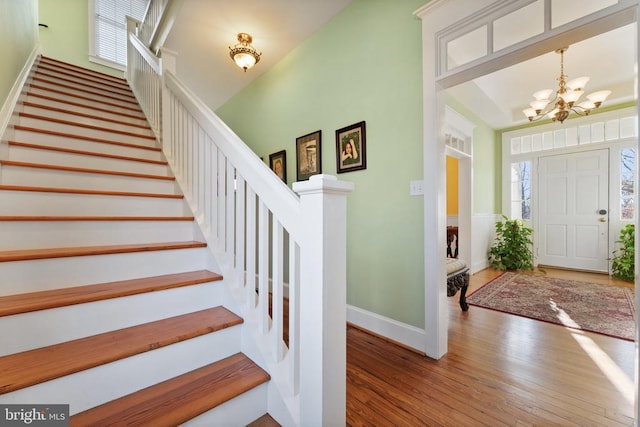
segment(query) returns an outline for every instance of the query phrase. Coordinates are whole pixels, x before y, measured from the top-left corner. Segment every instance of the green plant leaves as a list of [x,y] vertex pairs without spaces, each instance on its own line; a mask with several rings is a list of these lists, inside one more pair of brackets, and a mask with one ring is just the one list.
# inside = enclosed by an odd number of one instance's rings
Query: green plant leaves
[[491,266],[495,269],[503,271],[506,270],[533,270],[532,236],[533,230],[525,225],[523,221],[518,219],[510,219],[503,214],[503,221],[499,221],[495,223],[496,237],[493,245],[489,251],[489,261]]
[[621,230],[619,239],[616,243],[620,244],[620,247],[614,251],[614,256],[612,264],[612,273],[613,277],[629,282],[634,282],[635,260],[635,253],[634,249],[635,239],[635,229],[634,224],[627,224]]

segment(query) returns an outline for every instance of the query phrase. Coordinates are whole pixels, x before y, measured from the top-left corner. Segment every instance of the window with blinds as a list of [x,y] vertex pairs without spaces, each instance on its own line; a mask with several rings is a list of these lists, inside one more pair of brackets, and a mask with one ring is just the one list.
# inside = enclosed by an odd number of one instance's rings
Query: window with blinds
[[91,44],[92,56],[107,63],[114,63],[126,67],[127,55],[126,51],[127,47],[126,16],[130,16],[138,20],[142,21],[147,7],[148,0],[92,0],[93,5],[93,9],[90,13],[90,26],[92,30],[93,39]]

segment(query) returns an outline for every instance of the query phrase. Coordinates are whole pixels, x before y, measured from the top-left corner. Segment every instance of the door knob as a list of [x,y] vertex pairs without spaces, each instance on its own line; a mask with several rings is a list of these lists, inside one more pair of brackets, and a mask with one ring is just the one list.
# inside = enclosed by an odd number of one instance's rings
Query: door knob
[[605,222],[608,220],[605,218],[599,218],[599,221],[601,222]]
[[603,209],[602,209],[597,212],[601,215],[605,215],[607,214],[607,210]]

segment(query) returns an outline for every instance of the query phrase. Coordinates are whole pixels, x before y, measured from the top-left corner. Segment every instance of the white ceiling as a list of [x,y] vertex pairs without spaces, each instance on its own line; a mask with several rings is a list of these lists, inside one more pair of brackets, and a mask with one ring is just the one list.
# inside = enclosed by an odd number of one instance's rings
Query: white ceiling
[[[179,53],[177,74],[214,110],[253,80],[264,73],[349,4],[352,0],[185,0],[164,47]],[[252,34],[253,45],[262,55],[259,63],[245,73],[229,58],[229,47],[237,43],[237,34],[241,32]]]
[[[177,74],[214,110],[252,81],[264,73],[349,4],[351,0],[185,0],[165,45],[179,55]],[[500,129],[528,122],[522,113],[532,99],[532,93],[541,89],[557,89],[557,78],[560,72],[560,56],[551,52],[544,55],[449,89],[447,92],[493,128]],[[612,105],[633,99],[635,72],[635,23],[570,46],[565,55],[565,73],[571,78],[586,75],[592,77],[585,89],[586,93],[604,89],[613,90],[605,105]],[[235,45],[238,32],[249,32],[253,37],[253,46],[263,54],[259,63],[245,73],[232,62],[228,55],[229,47]],[[524,28],[510,27],[504,30],[511,36]]]

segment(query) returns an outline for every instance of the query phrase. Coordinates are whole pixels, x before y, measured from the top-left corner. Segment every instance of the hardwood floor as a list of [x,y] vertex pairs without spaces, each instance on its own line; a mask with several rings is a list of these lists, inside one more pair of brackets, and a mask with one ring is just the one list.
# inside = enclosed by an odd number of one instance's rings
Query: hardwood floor
[[[634,343],[601,335],[574,331],[560,326],[475,307],[464,313],[458,308],[457,296],[449,299],[449,351],[441,360],[434,360],[383,340],[349,325],[347,331],[347,424],[353,426],[500,426],[633,426]],[[634,286],[611,280],[608,276],[551,269],[545,269],[548,275],[622,286]],[[469,293],[499,274],[489,269],[471,276]]]

